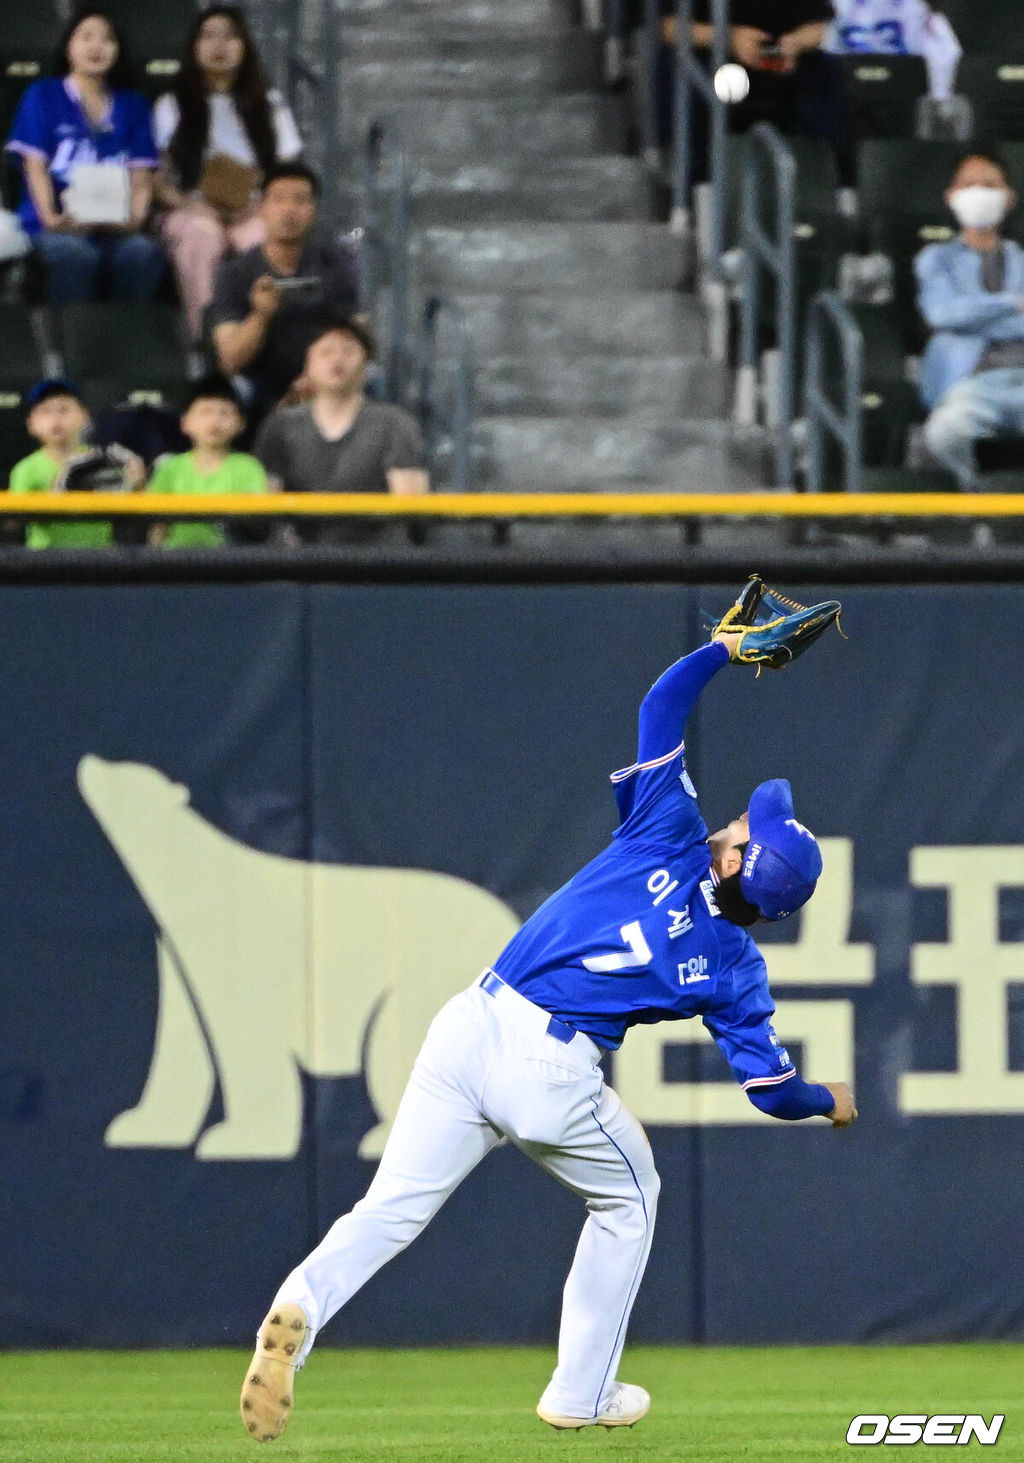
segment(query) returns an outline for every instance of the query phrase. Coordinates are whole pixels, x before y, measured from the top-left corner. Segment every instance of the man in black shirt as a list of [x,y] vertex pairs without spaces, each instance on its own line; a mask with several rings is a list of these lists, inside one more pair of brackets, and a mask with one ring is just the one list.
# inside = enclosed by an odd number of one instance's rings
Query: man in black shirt
[[[842,99],[842,73],[835,59],[821,49],[833,12],[829,0],[733,0],[730,12],[729,54],[749,72],[750,92],[746,100],[730,108],[730,130],[741,133],[758,121],[771,121],[784,132],[822,136],[839,149],[844,141],[846,114]],[[696,50],[709,50],[713,37],[708,0],[694,0],[693,44]],[[704,108],[698,105],[695,114],[693,177],[706,177],[706,130]],[[662,23],[665,43],[675,45],[675,16],[668,13]]]
[[337,314],[352,315],[359,306],[351,266],[332,250],[314,242],[310,237],[316,221],[319,187],[317,177],[303,163],[280,163],[268,171],[262,190],[261,213],[267,233],[263,244],[219,265],[208,315],[220,368],[229,375],[245,377],[252,390],[251,417],[258,419],[281,400],[303,373],[306,351],[326,320]]

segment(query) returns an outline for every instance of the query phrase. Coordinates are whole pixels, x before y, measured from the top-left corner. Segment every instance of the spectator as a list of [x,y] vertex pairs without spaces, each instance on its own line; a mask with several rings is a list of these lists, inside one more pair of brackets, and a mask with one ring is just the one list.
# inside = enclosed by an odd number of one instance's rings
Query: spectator
[[150,127],[148,102],[140,93],[130,89],[126,57],[115,23],[105,11],[87,4],[75,12],[65,29],[55,62],[56,76],[35,81],[21,99],[6,147],[20,157],[24,183],[19,213],[24,228],[37,245],[47,267],[46,299],[52,306],[97,298],[102,274],[114,299],[147,300],[156,292],[167,266],[157,242],[142,232],[152,200],[153,172],[159,162]]
[[826,45],[829,51],[842,54],[856,53],[923,56],[928,72],[930,94],[938,101],[950,100],[962,49],[949,20],[924,0],[831,0],[836,19],[829,29]]
[[[847,119],[841,76],[837,64],[822,49],[833,12],[828,0],[733,0],[729,42],[730,57],[743,65],[749,74],[750,92],[746,100],[729,108],[729,129],[741,133],[758,121],[770,121],[786,133],[802,133],[824,137],[838,150],[844,146]],[[705,106],[695,105],[691,124],[692,176],[697,180],[707,175],[707,119]],[[711,47],[714,36],[708,0],[694,0],[693,46],[700,52]],[[671,134],[671,65],[662,67],[659,82],[659,134],[665,143]],[[662,32],[666,45],[675,45],[675,16],[670,14],[662,19]]]
[[278,163],[268,171],[263,184],[260,213],[265,229],[265,242],[219,265],[209,315],[220,368],[229,375],[242,377],[251,396],[250,415],[257,419],[279,402],[301,377],[307,348],[333,313],[348,313],[357,307],[357,294],[348,264],[337,253],[312,241],[311,236],[316,220],[319,185],[315,174],[301,162]]
[[963,489],[973,488],[976,478],[975,441],[1000,435],[1024,435],[1024,249],[1000,236],[1000,225],[1016,201],[1003,164],[996,155],[975,149],[960,162],[945,197],[961,228],[958,239],[926,247],[915,259],[919,308],[932,333],[923,358],[921,396],[930,413],[925,426],[925,440],[933,456],[956,474]]
[[[265,467],[272,488],[290,492],[338,492],[420,494],[429,490],[419,429],[411,415],[397,406],[368,399],[364,393],[366,372],[373,355],[373,341],[364,327],[355,319],[339,319],[322,326],[306,352],[305,373],[312,394],[310,400],[296,406],[281,408],[264,421],[253,449]],[[349,523],[319,530],[305,529],[304,533],[323,542],[361,542],[378,536],[378,525]]]
[[278,90],[269,90],[242,11],[236,5],[211,5],[197,15],[189,36],[174,90],[158,98],[154,113],[154,129],[165,167],[157,181],[157,201],[166,209],[161,218],[161,234],[174,265],[193,341],[201,340],[204,309],[212,296],[215,266],[228,251],[250,249],[263,241],[264,227],[257,211],[259,182],[275,162],[296,159],[303,147],[292,113]]
[[[243,431],[245,423],[238,397],[227,378],[212,374],[196,384],[181,420],[181,428],[192,444],[191,451],[161,458],[149,483],[150,493],[214,494],[259,493],[267,490],[267,478],[259,461],[248,453],[231,452],[231,446]],[[225,542],[224,528],[217,523],[186,521],[154,528],[149,541],[171,547],[218,547]]]
[[[85,437],[91,422],[79,390],[68,380],[53,378],[36,383],[26,397],[28,433],[41,443],[39,449],[14,465],[10,474],[9,491],[13,493],[46,492],[60,490],[60,479],[74,463],[92,452]],[[83,520],[58,520],[48,522],[28,523],[26,531],[26,545],[31,548],[67,548],[107,546],[113,542],[113,528],[110,522]],[[141,487],[145,469],[139,459],[115,446],[104,450],[121,461],[125,485]]]

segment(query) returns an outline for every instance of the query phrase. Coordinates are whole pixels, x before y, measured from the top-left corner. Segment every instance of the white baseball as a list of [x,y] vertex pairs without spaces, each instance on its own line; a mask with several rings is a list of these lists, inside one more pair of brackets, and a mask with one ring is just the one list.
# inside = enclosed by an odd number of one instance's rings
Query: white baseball
[[750,88],[749,76],[743,66],[736,63],[727,63],[717,70],[713,83],[716,94],[722,102],[733,104],[743,101],[748,95]]

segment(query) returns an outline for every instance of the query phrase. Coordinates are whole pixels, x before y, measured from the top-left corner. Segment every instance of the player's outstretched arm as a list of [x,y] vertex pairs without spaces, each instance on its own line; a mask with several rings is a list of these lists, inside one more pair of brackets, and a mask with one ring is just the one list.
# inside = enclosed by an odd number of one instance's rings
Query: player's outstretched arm
[[670,666],[655,683],[642,702],[639,717],[638,762],[642,764],[661,757],[678,748],[683,736],[683,728],[703,689],[719,669],[729,662],[730,654],[727,646],[712,641]]

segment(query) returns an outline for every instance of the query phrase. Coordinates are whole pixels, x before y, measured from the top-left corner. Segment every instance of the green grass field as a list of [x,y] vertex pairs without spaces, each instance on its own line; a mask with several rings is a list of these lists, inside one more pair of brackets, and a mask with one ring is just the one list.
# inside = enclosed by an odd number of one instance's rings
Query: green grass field
[[551,1351],[532,1349],[424,1351],[317,1351],[298,1380],[294,1418],[284,1436],[272,1444],[256,1444],[243,1432],[236,1405],[247,1354],[225,1351],[130,1353],[60,1352],[0,1355],[0,1458],[5,1463],[215,1463],[245,1459],[343,1460],[347,1463],[537,1463],[613,1454],[650,1463],[730,1463],[739,1460],[850,1458],[844,1433],[857,1413],[1006,1413],[995,1456],[1002,1463],[1024,1459],[1024,1346],[980,1345],[946,1347],[725,1349],[632,1348],[619,1374],[646,1386],[654,1396],[651,1414],[632,1431],[558,1434],[532,1414],[552,1362]]

